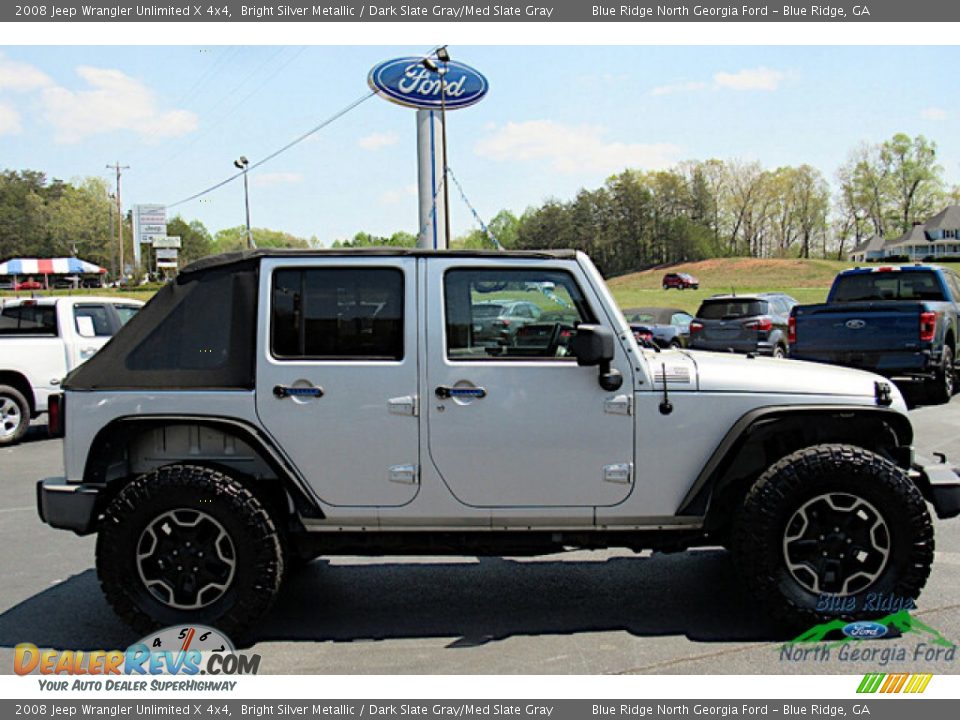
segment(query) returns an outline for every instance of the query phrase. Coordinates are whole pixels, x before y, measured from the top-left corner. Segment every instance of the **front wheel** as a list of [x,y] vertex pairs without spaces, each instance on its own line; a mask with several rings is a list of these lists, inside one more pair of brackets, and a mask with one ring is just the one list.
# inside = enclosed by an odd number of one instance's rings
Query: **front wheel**
[[749,490],[735,522],[734,550],[740,572],[752,598],[768,608],[774,616],[792,626],[801,627],[833,619],[875,619],[878,613],[871,610],[870,599],[885,598],[906,607],[917,598],[929,575],[934,547],[932,523],[920,491],[900,468],[875,453],[850,445],[820,445],[794,452],[768,469]]
[[254,494],[234,477],[206,467],[171,464],[134,479],[107,505],[97,539],[97,572],[105,596],[118,615],[141,634],[162,626],[190,623],[209,624],[229,634],[241,634],[269,609],[281,584],[283,572],[282,540],[267,510]]

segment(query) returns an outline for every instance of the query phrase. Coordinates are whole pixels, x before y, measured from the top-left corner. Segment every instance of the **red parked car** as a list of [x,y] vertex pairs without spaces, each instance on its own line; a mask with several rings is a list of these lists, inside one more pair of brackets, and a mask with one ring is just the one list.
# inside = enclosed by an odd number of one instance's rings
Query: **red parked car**
[[680,290],[687,289],[699,289],[699,280],[695,277],[687,273],[668,273],[663,277],[662,286],[664,290],[675,288]]
[[39,290],[44,288],[42,283],[31,278],[24,281],[16,282],[14,286],[14,290]]

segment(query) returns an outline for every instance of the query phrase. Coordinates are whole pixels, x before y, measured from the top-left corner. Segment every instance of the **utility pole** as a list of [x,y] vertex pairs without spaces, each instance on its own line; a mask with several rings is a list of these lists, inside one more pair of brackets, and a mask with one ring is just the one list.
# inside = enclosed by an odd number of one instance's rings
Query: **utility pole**
[[106,165],[106,168],[115,170],[116,174],[116,197],[117,219],[119,254],[119,278],[123,278],[124,274],[124,251],[123,228],[123,221],[121,199],[121,179],[122,171],[130,168],[130,166],[121,166],[118,161],[113,165]]

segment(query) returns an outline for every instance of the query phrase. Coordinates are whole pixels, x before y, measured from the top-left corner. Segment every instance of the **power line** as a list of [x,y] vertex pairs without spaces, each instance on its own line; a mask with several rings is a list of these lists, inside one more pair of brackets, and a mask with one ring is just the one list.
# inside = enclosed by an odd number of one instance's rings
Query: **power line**
[[[257,168],[288,150],[348,113],[374,95],[374,91],[369,91],[362,96],[314,127],[264,158],[249,166],[248,170],[252,170]],[[189,202],[224,186],[243,175],[243,170],[206,189],[181,200],[166,205],[170,208]]]
[[[293,147],[348,113],[376,94],[372,89],[339,111],[282,147],[246,168],[246,171],[254,170]],[[243,175],[244,171],[240,171],[213,185],[195,194],[167,205],[167,209],[178,206],[203,196],[228,184]],[[422,57],[428,57],[442,46],[437,45]]]

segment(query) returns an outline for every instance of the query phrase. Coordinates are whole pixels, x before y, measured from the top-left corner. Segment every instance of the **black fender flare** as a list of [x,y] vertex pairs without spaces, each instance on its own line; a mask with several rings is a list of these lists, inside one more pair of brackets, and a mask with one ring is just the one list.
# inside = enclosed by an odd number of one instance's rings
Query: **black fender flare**
[[[773,462],[802,447],[825,442],[851,442],[882,452],[906,471],[911,469],[913,432],[909,419],[895,410],[881,407],[834,405],[816,406],[769,406],[755,409],[740,417],[717,447],[680,503],[676,516],[704,518],[706,529],[716,528],[729,520],[729,506],[717,501],[729,490],[754,479]],[[757,466],[756,451],[778,455]]]
[[83,479],[84,484],[106,486],[110,485],[106,473],[110,447],[115,443],[125,443],[134,435],[150,429],[174,425],[199,425],[209,427],[237,437],[252,447],[275,472],[299,515],[306,518],[321,519],[325,517],[319,500],[307,482],[294,465],[276,445],[268,435],[249,422],[240,419],[198,415],[182,415],[160,414],[122,416],[114,419],[98,431],[89,449]]

